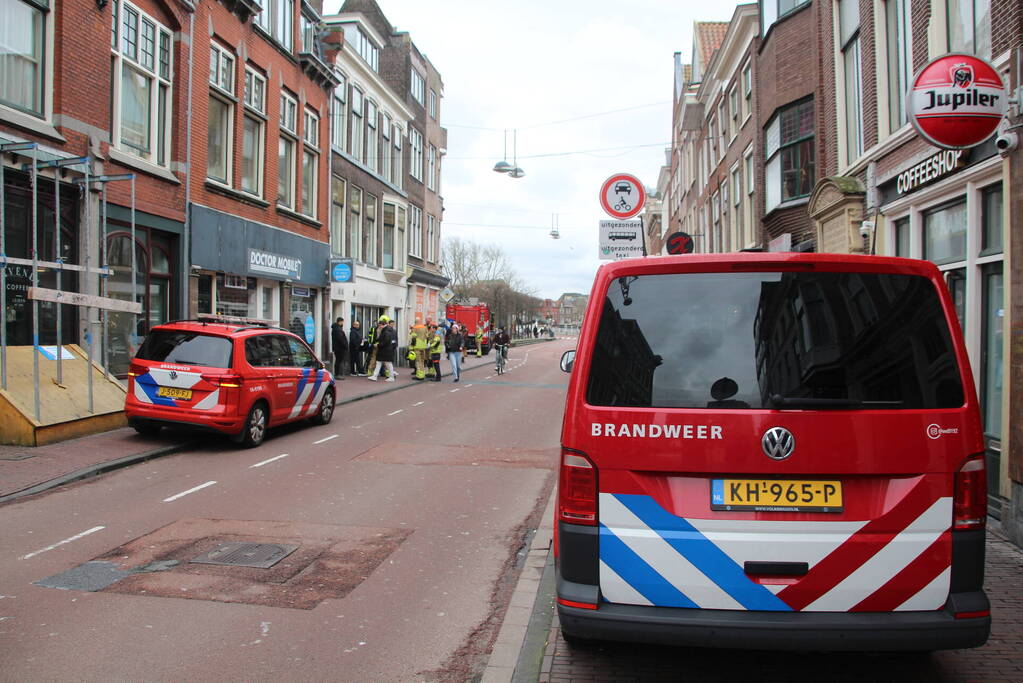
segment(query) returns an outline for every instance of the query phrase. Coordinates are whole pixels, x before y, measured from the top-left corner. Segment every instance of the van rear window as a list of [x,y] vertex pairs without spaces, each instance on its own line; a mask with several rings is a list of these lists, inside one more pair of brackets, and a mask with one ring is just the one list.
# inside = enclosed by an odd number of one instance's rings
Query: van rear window
[[150,333],[138,351],[136,357],[141,360],[220,368],[229,368],[231,364],[232,341],[227,338],[190,332],[166,330],[155,330]]
[[965,402],[960,373],[947,322],[935,286],[925,277],[895,274],[815,272],[696,273],[631,276],[613,280],[605,298],[591,364],[586,401],[592,405],[729,409],[764,408],[820,409],[925,409],[959,407]]

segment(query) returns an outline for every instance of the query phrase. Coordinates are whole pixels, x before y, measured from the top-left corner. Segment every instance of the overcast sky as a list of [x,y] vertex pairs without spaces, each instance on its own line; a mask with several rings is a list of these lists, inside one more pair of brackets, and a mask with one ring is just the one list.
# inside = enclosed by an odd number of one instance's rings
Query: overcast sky
[[[730,20],[736,3],[650,0],[440,0],[377,0],[388,19],[398,30],[407,32],[440,72],[445,88],[440,120],[448,130],[448,148],[443,167],[444,235],[502,245],[518,273],[539,296],[552,299],[571,291],[589,293],[598,260],[598,221],[606,217],[597,202],[601,182],[618,171],[636,174],[647,187],[654,187],[670,141],[673,53],[682,51],[684,63],[691,60],[693,22]],[[517,158],[526,175],[516,180],[490,170],[503,156],[503,129],[517,129]],[[558,214],[561,240],[549,237],[553,214]],[[509,132],[508,162],[514,152]],[[327,0],[325,9],[339,6]]]

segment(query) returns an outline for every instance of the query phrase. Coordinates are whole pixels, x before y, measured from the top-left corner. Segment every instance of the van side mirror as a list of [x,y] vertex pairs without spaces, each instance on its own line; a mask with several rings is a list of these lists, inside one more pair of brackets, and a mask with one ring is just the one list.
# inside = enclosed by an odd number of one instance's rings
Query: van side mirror
[[567,373],[570,373],[574,364],[575,354],[576,356],[576,350],[572,349],[565,352],[562,357],[560,363],[561,370]]

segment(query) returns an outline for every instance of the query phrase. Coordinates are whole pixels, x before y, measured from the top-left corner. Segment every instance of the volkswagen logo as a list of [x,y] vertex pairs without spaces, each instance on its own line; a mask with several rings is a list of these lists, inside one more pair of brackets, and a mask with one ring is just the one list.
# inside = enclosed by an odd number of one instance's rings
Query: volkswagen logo
[[178,375],[178,373],[177,372],[172,370],[169,374],[171,380],[177,379]]
[[762,438],[762,450],[768,457],[774,460],[783,460],[787,458],[792,454],[795,445],[795,441],[794,437],[790,431],[782,427],[772,427],[765,432]]

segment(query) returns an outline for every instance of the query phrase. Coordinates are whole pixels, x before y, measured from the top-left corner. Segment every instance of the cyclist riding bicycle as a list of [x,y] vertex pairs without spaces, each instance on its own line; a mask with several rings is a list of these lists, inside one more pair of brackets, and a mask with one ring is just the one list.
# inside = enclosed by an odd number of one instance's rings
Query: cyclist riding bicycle
[[498,331],[493,340],[493,345],[496,351],[495,366],[500,373],[503,369],[504,363],[507,358],[507,354],[508,346],[511,342],[509,335],[505,332],[503,327],[498,327]]

